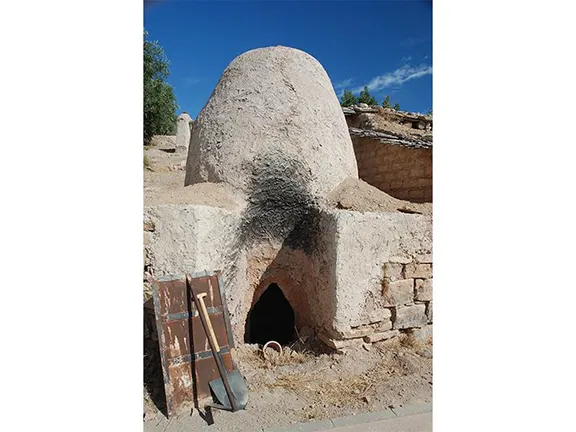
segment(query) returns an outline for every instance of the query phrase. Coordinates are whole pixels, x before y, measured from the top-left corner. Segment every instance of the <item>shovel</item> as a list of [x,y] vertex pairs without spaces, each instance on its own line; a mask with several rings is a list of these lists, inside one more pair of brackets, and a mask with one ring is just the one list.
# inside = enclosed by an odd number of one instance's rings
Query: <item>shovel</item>
[[204,302],[204,298],[208,293],[196,293],[195,289],[188,275],[186,275],[186,282],[193,295],[196,305],[218,369],[220,377],[209,382],[210,387],[220,405],[212,405],[216,408],[228,410],[234,412],[245,408],[247,401],[248,389],[243,378],[236,369],[231,372],[226,371],[218,343]]

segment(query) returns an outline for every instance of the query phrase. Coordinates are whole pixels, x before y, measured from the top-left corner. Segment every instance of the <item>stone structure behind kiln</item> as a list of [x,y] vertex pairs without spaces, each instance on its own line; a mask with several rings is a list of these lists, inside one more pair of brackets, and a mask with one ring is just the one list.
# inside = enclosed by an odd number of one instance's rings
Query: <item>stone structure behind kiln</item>
[[178,116],[177,121],[176,146],[177,149],[181,149],[188,150],[189,147],[191,131],[193,123],[192,119],[187,112],[183,112]]
[[[273,284],[278,286],[294,311],[296,327],[311,326],[325,343],[336,348],[375,335],[422,326],[431,321],[431,298],[425,290],[430,288],[431,264],[418,262],[418,257],[430,255],[432,244],[431,218],[422,214],[361,212],[336,209],[328,204],[327,195],[345,180],[358,181],[357,165],[345,118],[326,72],[315,59],[299,50],[283,47],[274,47],[250,51],[235,59],[225,71],[208,102],[196,119],[189,148],[185,183],[190,191],[204,183],[202,205],[189,203],[156,204],[145,208],[148,269],[154,276],[221,269],[235,340],[244,341],[248,313],[264,292]],[[398,259],[406,261],[399,270],[403,283],[393,284],[385,270]],[[220,193],[227,194],[226,199],[211,200],[205,195],[211,183],[219,183]]]

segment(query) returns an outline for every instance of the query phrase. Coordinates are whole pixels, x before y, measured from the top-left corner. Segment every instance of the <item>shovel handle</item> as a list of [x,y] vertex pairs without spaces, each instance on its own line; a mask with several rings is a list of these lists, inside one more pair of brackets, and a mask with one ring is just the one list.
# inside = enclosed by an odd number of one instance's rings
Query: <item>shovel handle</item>
[[208,329],[209,336],[212,340],[212,342],[216,351],[219,352],[220,350],[214,330],[206,307],[204,301],[204,297],[206,297],[208,293],[200,293],[196,296],[203,314],[206,318],[206,322]]
[[200,318],[204,327],[217,367],[219,373],[227,395],[232,408],[232,412],[239,410],[236,399],[231,389],[227,374],[220,351],[219,347],[216,340],[208,313],[204,303],[202,294],[197,294],[192,283],[190,276],[186,273],[186,283],[187,287],[191,292],[198,309]]

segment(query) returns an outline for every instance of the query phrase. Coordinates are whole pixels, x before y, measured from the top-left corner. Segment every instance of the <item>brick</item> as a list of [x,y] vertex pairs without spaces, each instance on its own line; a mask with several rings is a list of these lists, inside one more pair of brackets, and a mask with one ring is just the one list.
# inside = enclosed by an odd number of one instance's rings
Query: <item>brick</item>
[[415,284],[415,300],[422,301],[432,301],[432,279],[416,279]]
[[405,265],[404,276],[406,278],[416,278],[427,279],[432,277],[432,264],[420,264],[413,263]]
[[390,171],[386,171],[384,174],[384,179],[388,181],[394,180],[395,179],[395,175],[394,173]]
[[406,279],[393,282],[386,281],[384,287],[384,296],[386,299],[387,304],[396,306],[399,305],[412,304],[414,301],[414,279]]
[[397,329],[404,329],[418,327],[422,327],[428,323],[428,318],[426,314],[426,304],[416,304],[411,306],[401,307],[396,308],[396,318],[392,328]]
[[430,186],[431,182],[431,179],[427,178],[418,178],[417,181],[417,186],[422,187]]
[[387,331],[375,333],[368,335],[363,338],[364,342],[368,343],[372,343],[380,341],[389,339],[393,337],[398,336],[399,333],[398,330],[389,330],[391,331]]
[[389,279],[389,281],[395,281],[399,280],[403,278],[402,274],[403,270],[403,265],[398,263],[385,263],[383,267],[384,275],[385,278]]
[[424,196],[424,191],[420,189],[410,189],[408,192],[408,196],[411,198],[423,198]]
[[410,175],[413,177],[419,177],[424,175],[424,169],[418,167],[416,168],[411,168],[410,171]]
[[390,185],[392,189],[397,188],[402,188],[403,184],[404,183],[400,180],[393,180]]

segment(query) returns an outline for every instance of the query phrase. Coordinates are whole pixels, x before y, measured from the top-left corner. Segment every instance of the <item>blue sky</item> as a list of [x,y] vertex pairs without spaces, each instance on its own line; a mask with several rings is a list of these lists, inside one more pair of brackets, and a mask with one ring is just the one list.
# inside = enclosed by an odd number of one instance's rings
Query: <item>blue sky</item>
[[365,84],[380,103],[388,93],[393,104],[399,102],[402,110],[426,112],[432,107],[432,3],[427,1],[216,1],[160,0],[144,7],[144,25],[149,34],[149,39],[159,41],[171,63],[168,82],[173,86],[181,111],[187,111],[194,119],[205,104],[225,68],[235,57],[251,49],[268,46],[281,45],[297,48],[307,52],[319,60],[329,75],[338,95],[345,89],[359,92]]

